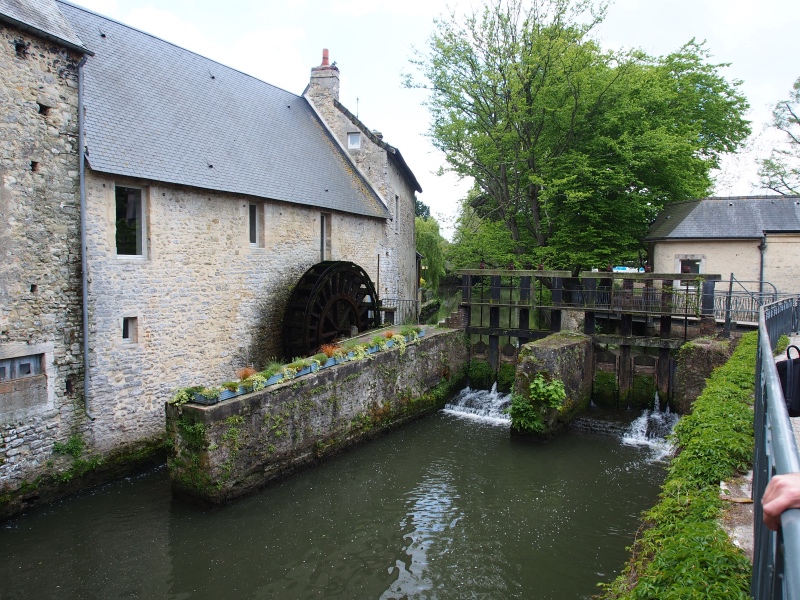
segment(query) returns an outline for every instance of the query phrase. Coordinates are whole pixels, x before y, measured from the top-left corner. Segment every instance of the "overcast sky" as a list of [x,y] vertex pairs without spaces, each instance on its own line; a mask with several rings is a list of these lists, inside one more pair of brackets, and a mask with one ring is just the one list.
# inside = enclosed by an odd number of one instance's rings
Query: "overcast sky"
[[[433,18],[447,11],[448,4],[461,14],[481,2],[424,0],[165,0],[76,0],[75,3],[150,33],[300,95],[308,82],[310,68],[320,63],[322,48],[327,48],[341,70],[340,101],[359,116],[366,125],[383,133],[385,141],[399,148],[424,189],[420,197],[447,226],[469,186],[450,175],[439,177],[434,174],[444,162],[425,136],[429,124],[422,91],[402,88],[402,74],[412,70],[408,62],[414,47],[423,49],[433,27]],[[800,74],[795,38],[800,28],[800,13],[794,0],[616,0],[598,33],[606,48],[637,47],[659,56],[675,50],[692,38],[706,40],[716,62],[732,63],[725,71],[726,78],[743,80],[742,90],[750,101],[754,136],[751,152],[728,160],[717,178],[716,195],[758,193],[755,158],[767,154],[773,138],[762,132],[769,121],[772,105],[787,96],[793,82]]]

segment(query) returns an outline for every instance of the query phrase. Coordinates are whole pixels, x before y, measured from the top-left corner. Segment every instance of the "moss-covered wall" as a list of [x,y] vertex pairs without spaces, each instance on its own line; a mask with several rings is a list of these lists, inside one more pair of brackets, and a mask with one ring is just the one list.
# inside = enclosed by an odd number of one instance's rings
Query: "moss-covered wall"
[[674,409],[681,414],[688,414],[695,399],[697,399],[705,387],[707,379],[715,368],[725,364],[732,352],[730,340],[723,340],[702,338],[687,342],[680,348],[676,360],[676,368],[673,398]]
[[563,381],[566,397],[558,408],[533,406],[540,413],[545,427],[535,435],[542,437],[550,437],[563,426],[588,407],[591,398],[593,369],[593,348],[591,337],[583,334],[563,331],[529,343],[521,347],[514,386],[514,394],[527,399],[530,394],[530,384],[540,372],[547,380],[556,379]]
[[220,503],[263,486],[273,479],[361,441],[382,431],[441,407],[450,393],[462,386],[467,362],[467,349],[462,331],[428,330],[426,336],[406,348],[404,353],[395,349],[371,355],[371,359],[342,364],[251,394],[234,398],[212,406],[186,405],[166,407],[169,448],[168,466],[174,492],[214,503]]

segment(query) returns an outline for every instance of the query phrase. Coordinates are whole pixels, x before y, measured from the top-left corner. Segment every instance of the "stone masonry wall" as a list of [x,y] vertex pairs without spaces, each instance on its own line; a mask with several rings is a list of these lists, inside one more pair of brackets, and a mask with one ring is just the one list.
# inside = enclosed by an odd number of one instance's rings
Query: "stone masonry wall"
[[572,332],[560,332],[524,345],[520,351],[514,388],[515,393],[526,398],[530,396],[530,382],[534,380],[538,374],[542,374],[546,380],[559,379],[564,385],[566,396],[560,408],[550,408],[532,403],[540,411],[545,427],[538,435],[545,438],[551,436],[577,415],[588,407],[591,397],[593,373],[593,345],[590,336]]
[[[391,215],[391,219],[385,221],[381,253],[380,287],[377,291],[381,298],[415,299],[417,286],[416,276],[415,203],[414,190],[384,149],[373,141],[343,112],[334,106],[334,100],[338,100],[339,80],[338,69],[312,69],[311,81],[306,92],[307,99],[313,103],[319,114],[342,146],[383,199]],[[361,132],[360,148],[348,149],[347,137],[350,132]]]
[[237,397],[212,406],[186,404],[180,407],[167,405],[167,429],[171,445],[168,463],[174,491],[214,503],[220,503],[263,486],[273,479],[383,430],[442,406],[448,392],[457,389],[461,382],[458,376],[468,359],[462,331],[429,330],[425,336],[407,347],[404,354],[395,348],[372,355],[370,359],[338,365],[259,392]]
[[81,434],[87,424],[82,409],[82,385],[80,247],[78,173],[77,64],[81,56],[14,28],[0,23],[0,219],[0,359],[41,354],[43,375],[0,384],[0,501],[11,491],[36,480],[56,458],[53,454],[53,444]]
[[[164,403],[178,387],[219,382],[235,378],[236,369],[249,363],[263,367],[270,357],[282,356],[282,320],[290,291],[307,269],[320,260],[320,209],[263,201],[263,240],[260,247],[250,246],[248,232],[248,198],[145,181],[128,180],[89,171],[87,175],[88,234],[91,311],[91,407],[98,417],[93,426],[93,445],[101,452],[121,443],[137,440],[164,431]],[[383,243],[383,221],[333,212],[331,219],[331,259],[352,261],[362,266],[375,281],[378,255]],[[144,191],[147,237],[144,257],[116,257],[114,185],[140,187]],[[135,316],[138,326],[137,342],[122,340],[122,319]]]

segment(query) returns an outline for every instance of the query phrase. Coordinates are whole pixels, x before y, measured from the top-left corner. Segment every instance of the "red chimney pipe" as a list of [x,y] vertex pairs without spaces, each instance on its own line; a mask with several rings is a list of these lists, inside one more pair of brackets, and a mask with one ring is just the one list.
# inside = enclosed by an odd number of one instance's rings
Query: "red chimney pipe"
[[324,49],[323,50],[323,54],[321,66],[329,66],[329,52],[327,48],[326,48]]

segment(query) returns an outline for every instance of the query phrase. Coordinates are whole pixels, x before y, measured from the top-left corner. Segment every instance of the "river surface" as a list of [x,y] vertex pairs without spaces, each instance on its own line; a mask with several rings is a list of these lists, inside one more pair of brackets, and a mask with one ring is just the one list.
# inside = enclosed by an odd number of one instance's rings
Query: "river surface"
[[456,408],[427,418],[390,433],[228,506],[203,510],[172,499],[165,468],[121,480],[0,524],[0,599],[33,598],[306,599],[427,599],[498,598],[555,599],[587,598],[597,593],[596,582],[612,580],[625,564],[641,512],[655,504],[664,469],[648,445],[631,445],[614,436],[567,433],[544,445],[512,437],[502,418],[460,414]]

